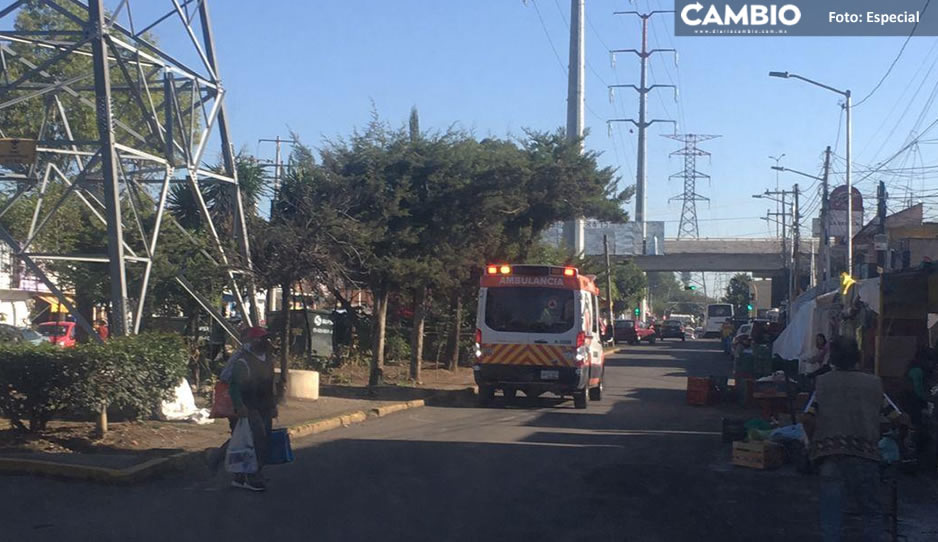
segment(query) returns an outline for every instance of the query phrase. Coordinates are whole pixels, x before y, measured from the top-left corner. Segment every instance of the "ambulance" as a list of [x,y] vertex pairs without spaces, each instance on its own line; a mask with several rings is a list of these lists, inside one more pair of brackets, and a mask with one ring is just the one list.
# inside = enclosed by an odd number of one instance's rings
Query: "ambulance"
[[586,409],[589,401],[601,400],[603,388],[604,357],[599,316],[599,291],[592,276],[581,275],[575,267],[499,264],[486,266],[481,281],[475,337],[475,362],[473,368],[481,404],[489,403],[494,397],[496,390],[501,390],[508,402],[514,400],[519,390],[529,397],[537,397],[548,392],[564,397],[573,397],[575,408]]

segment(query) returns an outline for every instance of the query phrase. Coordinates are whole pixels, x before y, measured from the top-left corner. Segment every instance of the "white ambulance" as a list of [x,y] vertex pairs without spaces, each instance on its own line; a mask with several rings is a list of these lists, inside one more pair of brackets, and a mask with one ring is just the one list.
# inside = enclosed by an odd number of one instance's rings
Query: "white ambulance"
[[590,400],[601,400],[603,387],[604,358],[599,315],[599,292],[593,277],[581,275],[576,268],[539,265],[518,265],[500,264],[487,266],[482,278],[478,305],[474,373],[481,403],[489,403],[499,389],[510,402],[519,390],[530,398],[549,392],[563,397],[572,396],[576,408],[586,408]]

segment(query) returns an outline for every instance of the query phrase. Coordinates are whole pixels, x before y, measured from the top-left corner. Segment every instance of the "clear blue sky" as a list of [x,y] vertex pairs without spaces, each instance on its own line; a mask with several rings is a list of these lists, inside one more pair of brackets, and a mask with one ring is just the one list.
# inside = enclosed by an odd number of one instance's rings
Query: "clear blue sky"
[[[475,0],[471,2],[282,0],[278,2],[230,0],[212,3],[221,72],[228,91],[234,141],[255,153],[258,139],[296,132],[314,146],[325,136],[343,135],[368,121],[372,99],[380,115],[394,123],[405,122],[411,104],[418,106],[424,128],[445,128],[456,121],[480,136],[518,134],[524,128],[553,129],[565,123],[568,0]],[[853,92],[857,100],[865,96],[882,76],[902,45],[903,38],[778,38],[674,37],[671,16],[653,18],[650,47],[676,47],[680,54],[678,68],[669,54],[652,57],[649,82],[680,84],[678,105],[668,90],[651,91],[648,116],[680,120],[680,131],[723,136],[703,146],[714,156],[700,161],[697,168],[713,177],[697,186],[712,202],[699,204],[700,231],[703,236],[758,236],[769,231],[763,217],[769,203],[752,199],[750,195],[776,185],[768,156],[786,153],[782,165],[818,174],[825,145],[835,145],[842,121],[839,96],[793,80],[769,79],[768,70],[789,70]],[[602,152],[602,162],[618,168],[624,185],[634,183],[636,137],[624,123],[609,138],[605,123],[608,118],[637,116],[637,95],[629,89],[619,90],[614,104],[609,103],[606,84],[638,82],[638,61],[634,55],[619,55],[613,70],[606,48],[639,48],[641,27],[637,18],[611,14],[614,10],[672,9],[667,0],[587,0],[587,147]],[[897,151],[922,113],[925,126],[933,120],[936,110],[925,102],[938,83],[938,72],[926,69],[938,56],[937,38],[913,38],[892,73],[870,100],[855,109],[854,161],[858,170]],[[658,135],[671,131],[667,124],[649,128],[648,219],[666,221],[667,236],[676,235],[681,203],[666,201],[683,190],[681,182],[667,177],[682,169],[681,158],[667,156],[680,145]],[[906,159],[905,166],[933,163],[931,146],[921,145],[921,155]],[[782,189],[802,180],[801,189],[811,188],[812,181],[784,173],[780,179]],[[892,196],[898,197],[907,180],[889,176]],[[875,193],[873,177],[858,185],[866,197]],[[934,180],[914,177],[914,190],[929,189]],[[816,211],[816,196],[808,193],[802,207]],[[844,136],[841,132],[836,153],[844,155]],[[260,155],[272,155],[272,147],[261,147]],[[165,44],[182,36],[160,36]],[[844,162],[839,158],[835,170],[842,173]]]

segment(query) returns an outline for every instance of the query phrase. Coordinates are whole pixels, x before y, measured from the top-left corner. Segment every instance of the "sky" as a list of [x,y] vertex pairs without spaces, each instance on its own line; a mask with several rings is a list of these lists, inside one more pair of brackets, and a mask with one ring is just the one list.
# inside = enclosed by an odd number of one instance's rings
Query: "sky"
[[[215,0],[211,4],[220,75],[226,90],[234,145],[266,159],[273,157],[273,146],[257,140],[296,133],[314,148],[324,139],[345,135],[367,123],[373,110],[392,124],[405,124],[411,106],[417,106],[423,129],[445,129],[454,124],[473,131],[478,137],[520,135],[524,129],[553,130],[565,125],[570,0],[479,0],[456,2],[421,0],[279,0],[275,1]],[[675,37],[670,13],[650,18],[649,48],[677,48],[678,60],[668,52],[651,56],[648,83],[678,85],[678,101],[668,88],[649,92],[648,118],[677,119],[679,132],[721,136],[700,146],[713,155],[698,160],[697,169],[712,178],[698,180],[696,191],[710,201],[697,203],[701,237],[775,236],[776,228],[763,218],[776,205],[751,195],[800,183],[802,212],[809,218],[819,209],[818,182],[789,173],[775,174],[769,157],[784,154],[780,165],[819,175],[826,145],[835,148],[832,187],[843,182],[845,135],[840,96],[801,82],[767,77],[770,70],[791,71],[838,88],[850,88],[855,96],[853,163],[868,213],[873,210],[876,176],[863,172],[900,149],[938,114],[934,101],[938,88],[938,38],[913,37],[896,61],[905,38],[710,37]],[[641,29],[638,17],[612,14],[617,10],[673,9],[669,0],[587,0],[586,148],[601,153],[601,164],[616,167],[622,188],[635,182],[636,134],[630,124],[616,123],[609,137],[607,119],[637,117],[638,95],[630,89],[619,89],[610,104],[608,84],[638,84],[639,64],[636,55],[619,54],[613,68],[608,49],[640,48]],[[683,191],[682,180],[669,177],[683,169],[682,157],[670,156],[681,144],[661,136],[673,132],[668,124],[649,127],[647,220],[664,220],[667,238],[677,235],[682,203],[669,200]],[[886,174],[890,210],[901,210],[909,186],[915,198],[937,192],[933,170],[935,139],[923,134],[920,143],[891,162],[887,168],[915,168]],[[188,62],[199,63],[181,26],[170,19],[153,29],[163,47]],[[172,8],[171,1],[131,1],[137,20]],[[883,79],[892,62],[895,68]]]
[[[475,0],[471,2],[282,0],[276,3],[229,0],[212,4],[222,78],[227,89],[235,142],[268,158],[274,149],[255,140],[296,132],[314,147],[322,138],[346,134],[369,121],[372,107],[392,124],[405,123],[411,105],[418,107],[423,128],[443,129],[455,123],[481,136],[519,134],[526,128],[549,130],[565,125],[569,0]],[[678,132],[721,135],[701,146],[713,156],[698,160],[698,170],[712,177],[698,181],[697,192],[711,200],[697,204],[701,237],[745,237],[775,235],[775,228],[762,219],[773,204],[750,196],[777,186],[770,156],[785,155],[780,164],[818,176],[827,144],[841,157],[846,153],[841,96],[796,81],[768,78],[770,69],[797,73],[853,92],[855,103],[870,92],[896,57],[905,38],[675,37],[670,14],[651,18],[649,48],[677,48],[679,55],[655,54],[650,59],[649,83],[679,85],[678,102],[668,88],[650,91],[648,117],[678,120]],[[619,54],[612,68],[608,48],[639,48],[641,29],[638,17],[612,14],[617,10],[673,9],[673,3],[665,0],[587,0],[586,148],[602,153],[601,163],[618,168],[622,187],[634,183],[637,138],[630,124],[615,124],[611,138],[607,130],[607,119],[637,117],[637,93],[621,88],[611,104],[606,85],[638,83],[639,67],[636,55]],[[866,169],[901,148],[921,113],[927,126],[935,112],[925,104],[938,79],[925,68],[938,58],[937,38],[913,37],[892,71],[872,97],[854,108],[853,162],[858,180]],[[682,204],[668,199],[683,192],[682,180],[668,178],[682,169],[682,158],[668,156],[681,145],[661,135],[673,132],[667,123],[649,127],[647,219],[666,221],[666,236],[676,236]],[[796,181],[804,192],[801,210],[818,212],[817,182],[785,172],[778,177],[779,187],[790,190]],[[890,178],[890,208],[899,208],[907,178]],[[931,148],[924,143],[905,165],[932,163]],[[876,178],[871,177],[858,184],[872,210]],[[843,182],[844,158],[835,158],[832,186]],[[912,178],[913,190],[931,189],[932,179]]]

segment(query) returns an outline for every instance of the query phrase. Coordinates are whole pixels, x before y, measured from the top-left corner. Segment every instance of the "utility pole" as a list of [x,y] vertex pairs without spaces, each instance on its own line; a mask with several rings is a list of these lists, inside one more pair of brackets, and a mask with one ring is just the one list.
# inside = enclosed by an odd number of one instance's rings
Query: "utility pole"
[[796,182],[793,187],[793,215],[792,226],[793,230],[792,235],[793,242],[792,243],[792,265],[791,282],[792,300],[800,294],[800,271],[801,267],[800,232],[799,186]]
[[[568,72],[568,85],[566,135],[569,141],[579,140],[583,137],[584,123],[585,91],[585,0],[571,0],[570,41]],[[564,241],[568,249],[572,249],[576,258],[582,258],[585,252],[585,221],[582,217],[564,223],[563,230]]]
[[821,278],[824,282],[829,279],[831,274],[830,257],[829,212],[829,187],[828,183],[830,167],[831,147],[827,146],[825,153],[825,157],[824,170],[822,178],[822,193],[820,217],[821,235],[822,267]]
[[[272,184],[273,192],[270,203],[270,216],[271,220],[274,218],[276,206],[279,199],[282,182],[284,174],[283,170],[282,153],[282,144],[287,143],[293,145],[299,143],[293,139],[282,139],[279,135],[274,138],[262,138],[257,140],[259,145],[263,142],[271,142],[275,144],[275,158],[273,164],[264,164],[264,168],[272,166],[274,170]],[[265,309],[267,313],[274,311],[278,297],[276,292],[277,288],[275,285],[266,285],[265,305]]]
[[647,93],[655,88],[669,87],[674,89],[676,101],[677,90],[674,85],[655,84],[651,86],[647,85],[647,65],[649,57],[656,53],[668,52],[676,54],[676,49],[647,49],[648,19],[657,14],[675,13],[673,10],[655,10],[645,13],[634,11],[613,12],[617,15],[634,15],[640,17],[642,24],[641,50],[631,49],[610,50],[612,65],[615,66],[615,53],[634,53],[640,58],[640,85],[610,85],[610,99],[614,96],[614,88],[626,87],[634,89],[639,95],[639,103],[638,120],[629,118],[625,119],[610,119],[607,123],[618,122],[630,122],[638,129],[638,142],[636,176],[635,211],[635,221],[641,225],[642,246],[642,254],[647,254],[647,229],[645,208],[646,204],[646,184],[647,180],[646,169],[647,140],[646,129],[653,124],[664,122],[673,124],[675,133],[678,127],[674,120],[657,119],[647,120]]
[[609,326],[613,326],[615,321],[614,314],[614,305],[612,295],[612,283],[610,259],[608,241],[607,235],[604,234],[603,237],[605,264],[606,279],[607,301],[609,320]]
[[[768,158],[775,161],[775,167],[773,168],[775,171],[775,189],[776,191],[780,189],[780,185],[779,182],[780,178],[780,174],[782,170],[780,166],[780,162],[786,155],[786,153],[782,153],[777,156],[770,155]],[[776,236],[779,236],[779,229],[776,223]],[[776,212],[780,211],[778,205],[776,207]]]
[[787,234],[788,224],[787,220],[789,213],[787,197],[796,193],[793,191],[784,190],[772,191],[767,190],[762,194],[753,195],[753,198],[762,199],[766,199],[780,204],[781,211],[775,213],[768,211],[764,219],[768,221],[777,220],[781,220],[781,257],[783,266],[790,272],[787,278],[788,284],[788,298],[790,307],[794,297],[794,282],[791,277],[796,271],[794,268],[794,253],[789,252],[787,238]]
[[874,239],[874,245],[878,245],[877,251],[877,273],[880,274],[884,273],[886,268],[886,243],[888,242],[886,238],[886,223],[885,225],[887,211],[886,202],[888,196],[886,190],[885,183],[881,180],[878,185],[877,194],[877,212],[878,234]]

